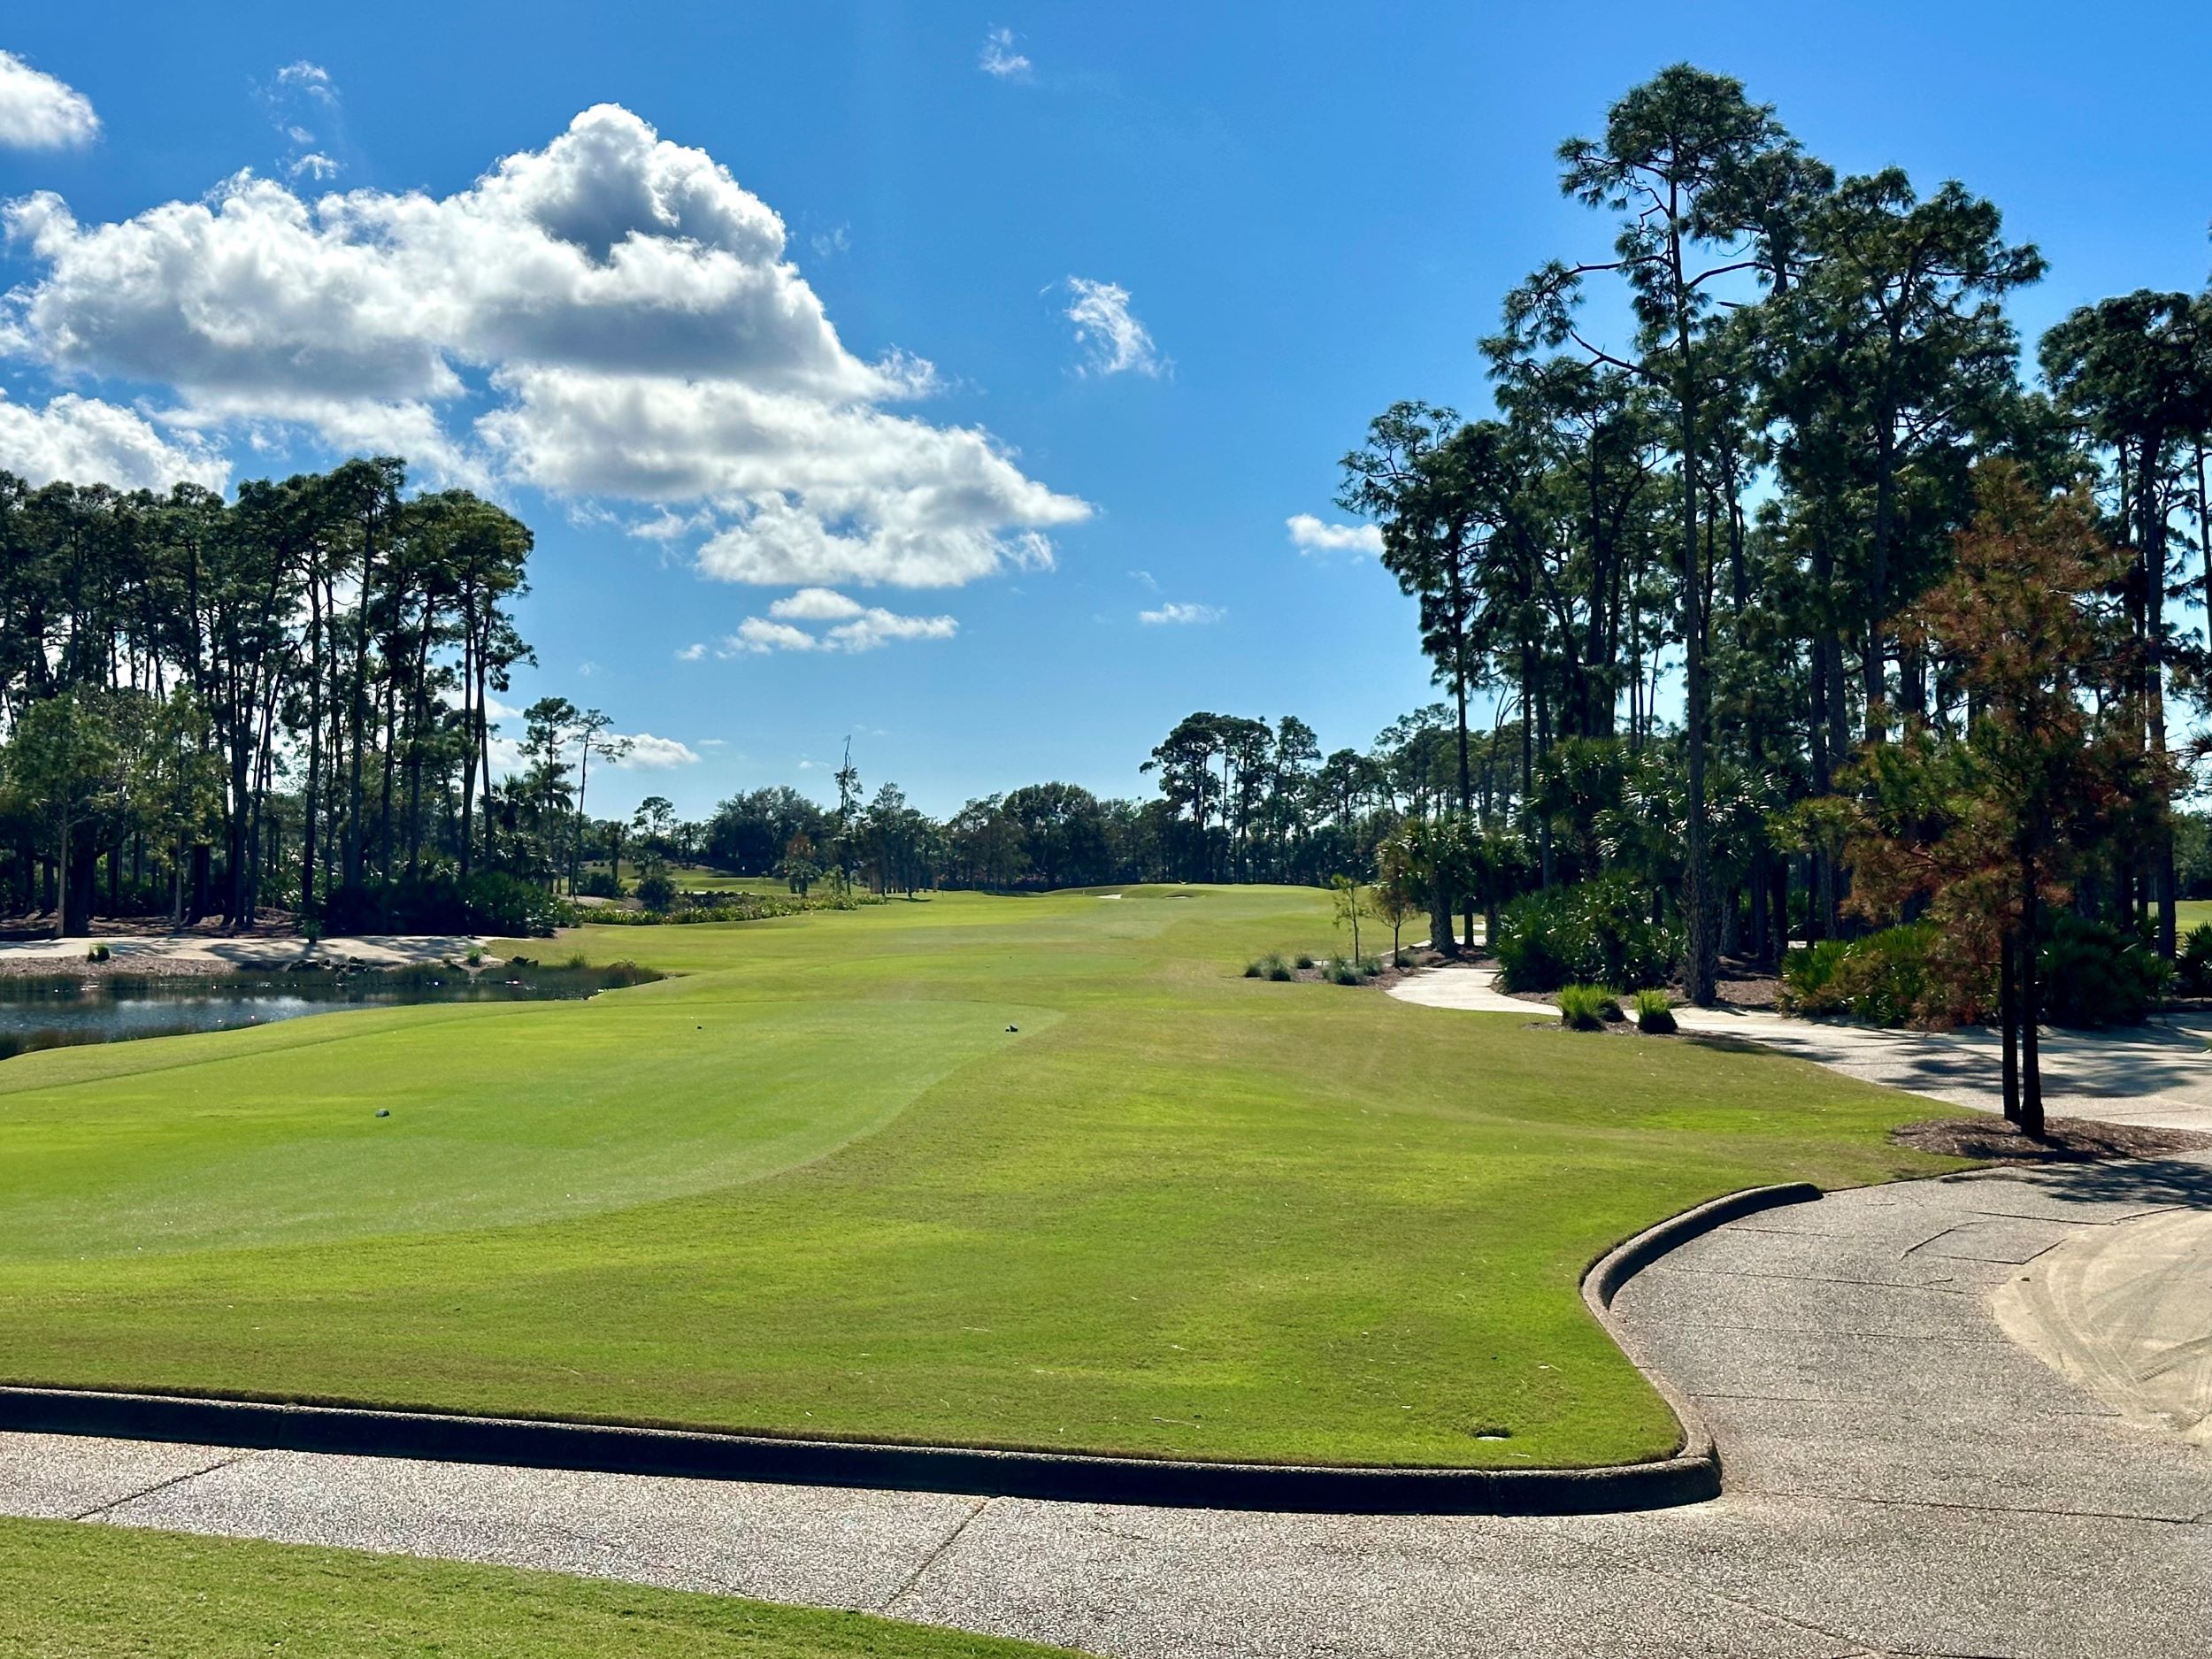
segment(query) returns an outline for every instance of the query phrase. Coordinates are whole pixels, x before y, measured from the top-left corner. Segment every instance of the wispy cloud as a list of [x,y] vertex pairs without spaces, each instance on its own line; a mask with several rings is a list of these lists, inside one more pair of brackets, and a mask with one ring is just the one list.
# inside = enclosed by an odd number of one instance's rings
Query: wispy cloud
[[675,654],[676,659],[681,662],[696,662],[703,659],[707,653],[707,646],[703,642],[694,642],[679,649]]
[[341,163],[331,155],[329,146],[342,141],[342,111],[338,89],[326,67],[303,58],[281,66],[269,82],[255,88],[270,123],[286,141],[291,151],[280,165],[286,177],[319,183],[327,181],[341,171]]
[[1030,58],[1014,49],[1016,37],[1011,28],[1002,27],[991,28],[987,34],[979,57],[979,66],[982,72],[1002,80],[1026,77],[1033,68]]
[[1379,554],[1383,545],[1380,527],[1371,524],[1330,524],[1308,512],[1289,516],[1286,522],[1293,543],[1301,552],[1308,554],[1342,551]]
[[1139,621],[1148,626],[1182,626],[1206,625],[1219,622],[1227,613],[1221,608],[1204,604],[1167,602],[1156,609],[1139,611]]
[[1131,372],[1156,378],[1172,365],[1158,350],[1149,331],[1133,315],[1130,291],[1117,284],[1071,275],[1065,281],[1071,300],[1064,314],[1074,324],[1077,342],[1086,357],[1079,372],[1104,376]]

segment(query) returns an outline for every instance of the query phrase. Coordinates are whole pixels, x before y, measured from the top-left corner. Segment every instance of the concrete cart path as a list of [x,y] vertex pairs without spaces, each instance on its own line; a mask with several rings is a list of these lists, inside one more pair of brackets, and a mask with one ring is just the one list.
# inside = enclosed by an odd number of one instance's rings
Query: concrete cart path
[[[2143,1026],[2096,1032],[2045,1032],[2040,1041],[2046,1108],[2050,1113],[2134,1125],[2212,1131],[2212,1015],[2167,1016]],[[1749,1040],[1852,1076],[1992,1113],[2001,1111],[2001,1043],[1997,1033],[1980,1027],[1932,1033],[1797,1019],[1763,1011],[1683,1007],[1675,1011],[1684,1031]],[[1497,991],[1493,967],[1461,964],[1413,974],[1388,987],[1394,997],[1431,1007],[1548,1018],[1544,1007]]]
[[1614,1310],[1632,1351],[1695,1398],[1718,1437],[1729,1486],[1720,1501],[1672,1510],[1561,1519],[1333,1517],[1171,1510],[647,1479],[19,1435],[0,1437],[0,1509],[496,1562],[891,1614],[1142,1659],[1423,1659],[1431,1655],[1716,1655],[1733,1659],[1922,1654],[2119,1659],[2197,1651],[2212,1623],[2212,1455],[2177,1433],[2139,1425],[2006,1337],[1991,1301],[2042,1256],[2190,1209],[2212,1209],[2212,1159],[2002,1171],[1852,1191],[1732,1223],[1666,1256],[1623,1286]]

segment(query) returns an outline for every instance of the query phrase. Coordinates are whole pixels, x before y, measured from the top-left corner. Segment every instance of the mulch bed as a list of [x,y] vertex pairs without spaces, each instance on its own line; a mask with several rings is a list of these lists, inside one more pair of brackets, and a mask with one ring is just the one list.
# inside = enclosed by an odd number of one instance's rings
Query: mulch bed
[[2160,1158],[2212,1150],[2212,1133],[2116,1125],[2085,1119],[2055,1117],[2047,1118],[2045,1140],[2032,1140],[2008,1121],[1998,1118],[1933,1119],[1905,1125],[1891,1132],[1893,1144],[1932,1154],[2019,1165],[2119,1159]]

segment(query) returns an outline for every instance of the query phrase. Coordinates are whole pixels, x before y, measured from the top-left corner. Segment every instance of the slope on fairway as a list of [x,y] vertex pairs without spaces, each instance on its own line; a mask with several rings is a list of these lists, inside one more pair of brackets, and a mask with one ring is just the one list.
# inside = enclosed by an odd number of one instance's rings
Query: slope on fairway
[[846,1613],[811,1610],[547,1573],[72,1523],[0,1520],[0,1659],[239,1659],[280,1653],[288,1659],[353,1659],[365,1655],[438,1655],[443,1659],[517,1659],[517,1655],[557,1654],[567,1659],[1045,1659],[1064,1650]]
[[575,941],[598,960],[632,955],[684,977],[575,1003],[344,1015],[272,1029],[27,1056],[0,1070],[0,1365],[12,1379],[692,1424],[758,1432],[1263,1459],[1457,1464],[1579,1464],[1664,1455],[1675,1438],[1665,1409],[1580,1306],[1578,1275],[1611,1241],[1717,1191],[1786,1178],[1841,1184],[1943,1166],[1886,1144],[1886,1127],[1934,1109],[1785,1059],[1416,1008],[1363,990],[1241,979],[1256,951],[1327,946],[1325,899],[1284,888],[1000,899],[964,896],[733,926],[586,930]]

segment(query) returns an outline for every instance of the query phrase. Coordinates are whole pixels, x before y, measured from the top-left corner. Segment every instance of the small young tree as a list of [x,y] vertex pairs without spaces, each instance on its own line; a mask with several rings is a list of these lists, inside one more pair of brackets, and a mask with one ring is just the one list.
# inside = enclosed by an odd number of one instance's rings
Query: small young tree
[[1408,918],[1421,914],[1426,906],[1425,884],[1412,840],[1402,827],[1378,847],[1380,880],[1376,890],[1375,910],[1393,926],[1393,963],[1400,954],[1402,926]]
[[1332,888],[1335,925],[1340,927],[1348,927],[1352,941],[1352,959],[1357,963],[1361,956],[1359,927],[1363,918],[1372,916],[1374,912],[1368,889],[1348,876],[1339,875],[1332,879]]
[[1952,972],[1997,973],[2004,1045],[2006,1114],[2031,1136],[2044,1134],[2037,1027],[2043,1003],[2036,962],[2044,910],[2070,900],[2074,878],[2093,855],[2154,837],[2173,785],[2164,757],[2143,749],[2130,728],[2128,690],[2139,674],[2139,643],[2108,602],[2127,563],[2099,534],[2092,504],[2083,496],[2047,497],[2008,463],[1987,462],[1977,470],[1977,517],[1957,540],[1955,571],[1897,620],[1901,638],[1939,657],[1966,711],[1962,734],[1915,720],[1894,744],[1869,743],[1845,785],[1846,852],[1854,880],[1852,908],[1882,918],[1920,898],[1948,941]]

